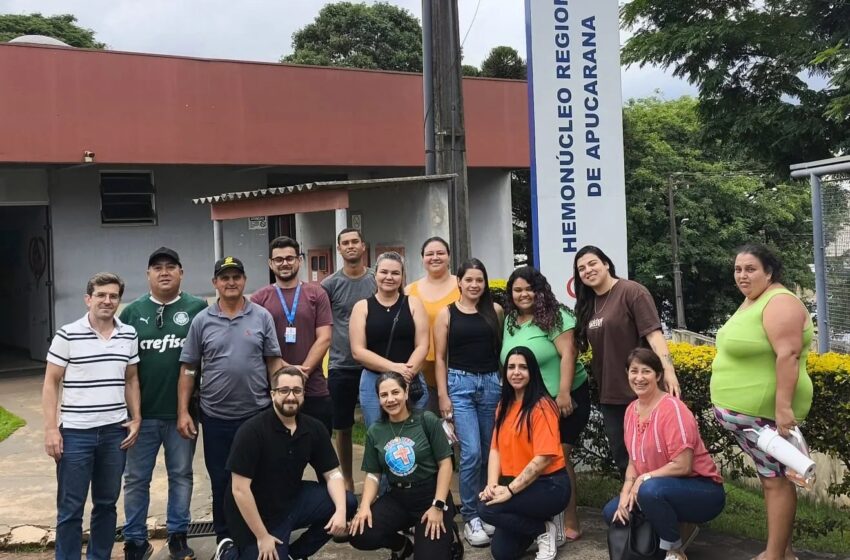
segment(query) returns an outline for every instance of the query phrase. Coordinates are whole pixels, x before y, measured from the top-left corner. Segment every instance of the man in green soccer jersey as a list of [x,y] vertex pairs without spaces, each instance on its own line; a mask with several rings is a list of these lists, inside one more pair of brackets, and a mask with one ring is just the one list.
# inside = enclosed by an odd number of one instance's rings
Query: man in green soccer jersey
[[172,560],[194,558],[194,553],[187,543],[186,535],[190,519],[190,503],[193,485],[192,463],[195,449],[195,439],[182,439],[177,430],[177,392],[180,367],[179,356],[192,319],[207,306],[206,301],[180,291],[183,271],[178,254],[172,249],[161,247],[152,253],[149,259],[147,273],[150,291],[127,306],[120,314],[120,320],[136,328],[139,342],[142,425],[136,445],[128,450],[124,484],[125,523],[123,532],[125,541],[125,560],[143,560],[149,558],[153,550],[147,539],[147,520],[150,497],[150,482],[160,447],[164,447],[168,481],[167,524],[169,553]]

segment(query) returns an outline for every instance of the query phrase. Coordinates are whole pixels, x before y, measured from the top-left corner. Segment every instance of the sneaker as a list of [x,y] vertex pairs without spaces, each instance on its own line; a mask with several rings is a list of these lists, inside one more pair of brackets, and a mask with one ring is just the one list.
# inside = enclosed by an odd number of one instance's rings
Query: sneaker
[[167,541],[170,560],[191,560],[195,558],[194,550],[187,545],[187,535],[184,533],[172,533],[167,536]]
[[680,550],[670,550],[666,552],[665,560],[687,560],[686,555]]
[[228,560],[231,558],[236,556],[238,552],[236,549],[234,541],[230,538],[224,538],[218,543],[214,559],[215,560]]
[[681,532],[681,536],[683,544],[680,549],[683,553],[697,536],[699,532],[699,526],[695,524],[683,524],[683,529]]
[[537,548],[537,553],[534,560],[554,560],[557,554],[556,531],[555,523],[551,521],[545,521],[545,531],[536,538]]
[[412,557],[414,550],[413,545],[410,539],[405,537],[404,544],[403,548],[399,551],[391,551],[390,560],[405,560]]
[[125,542],[124,547],[124,560],[147,560],[153,555],[153,547],[148,541],[144,541],[144,543],[138,545],[132,542]]
[[562,511],[552,518],[552,522],[555,524],[556,530],[556,546],[559,548],[566,544],[567,540],[565,531],[564,527],[565,519],[564,512]]
[[464,537],[469,544],[474,547],[482,547],[487,546],[490,542],[490,538],[485,531],[480,518],[475,517],[464,525]]
[[480,520],[482,526],[484,530],[487,535],[492,537],[496,530],[496,527],[487,523],[482,520]]

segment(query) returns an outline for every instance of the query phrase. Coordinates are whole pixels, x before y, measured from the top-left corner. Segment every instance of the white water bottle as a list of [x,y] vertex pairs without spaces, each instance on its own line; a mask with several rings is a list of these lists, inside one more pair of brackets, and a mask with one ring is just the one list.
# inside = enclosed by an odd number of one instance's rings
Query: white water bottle
[[758,434],[757,446],[762,451],[771,456],[787,468],[786,476],[799,486],[809,489],[814,485],[816,464],[810,457],[807,445],[800,430],[796,427],[790,430],[790,437],[787,439],[783,437],[775,430],[769,427],[764,427],[757,431],[752,430]]

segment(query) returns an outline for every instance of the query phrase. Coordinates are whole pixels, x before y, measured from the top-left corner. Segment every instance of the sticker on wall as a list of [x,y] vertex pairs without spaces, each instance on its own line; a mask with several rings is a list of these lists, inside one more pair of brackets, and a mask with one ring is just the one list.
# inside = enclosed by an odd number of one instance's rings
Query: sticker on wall
[[256,216],[254,217],[248,217],[248,230],[267,230],[267,216]]

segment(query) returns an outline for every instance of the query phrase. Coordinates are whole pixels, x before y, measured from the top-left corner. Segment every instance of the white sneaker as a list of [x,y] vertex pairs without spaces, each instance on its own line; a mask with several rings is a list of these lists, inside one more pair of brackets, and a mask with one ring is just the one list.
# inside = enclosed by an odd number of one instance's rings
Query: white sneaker
[[224,560],[230,557],[229,552],[236,546],[233,540],[229,538],[224,538],[219,542],[217,546],[216,551],[214,558],[216,560]]
[[555,560],[557,553],[556,530],[555,522],[550,521],[545,521],[545,532],[541,534],[536,538],[537,548],[537,553],[534,560]]
[[680,550],[670,550],[666,552],[665,560],[687,560],[686,554]]
[[464,524],[464,537],[471,546],[476,547],[480,547],[487,546],[490,542],[490,538],[484,529],[482,522],[479,518],[475,518]]
[[563,511],[553,517],[552,520],[556,527],[556,546],[559,548],[565,545],[567,541],[564,527],[565,517]]
[[483,528],[485,532],[488,536],[492,536],[495,532],[496,531],[496,527],[487,523],[482,520],[479,519]]

